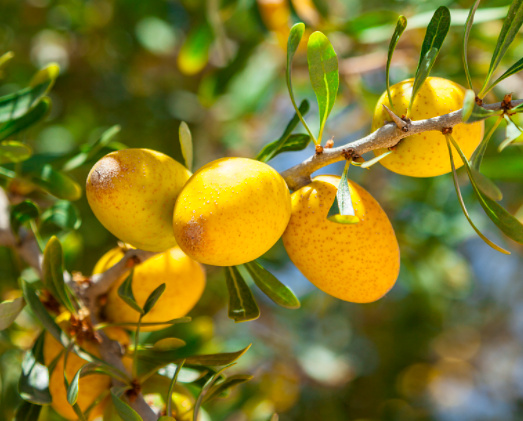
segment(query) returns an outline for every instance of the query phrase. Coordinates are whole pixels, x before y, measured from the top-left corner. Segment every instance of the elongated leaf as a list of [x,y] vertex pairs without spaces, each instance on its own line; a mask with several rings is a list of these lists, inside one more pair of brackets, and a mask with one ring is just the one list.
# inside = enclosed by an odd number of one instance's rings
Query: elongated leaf
[[519,243],[523,244],[523,225],[496,202],[483,194],[479,189],[476,182],[473,177],[468,161],[455,140],[450,135],[449,138],[453,145],[460,155],[469,176],[469,178],[480,203],[488,216],[498,227],[503,232],[510,238]]
[[167,396],[167,414],[171,415],[172,413],[172,397],[173,391],[175,386],[180,372],[185,362],[185,360],[184,360],[177,366],[176,371],[174,375],[170,384]]
[[436,49],[438,54],[441,48],[450,27],[451,21],[450,10],[444,6],[440,6],[435,12],[427,28],[425,37],[421,48],[420,57],[416,73],[418,74],[423,61],[431,49]]
[[209,52],[214,36],[213,32],[210,25],[204,23],[190,31],[185,40],[185,41],[178,54],[177,60],[178,66],[183,73],[189,75],[194,75],[204,69],[209,59]]
[[519,72],[523,69],[523,57],[508,69],[497,79],[486,89],[485,94],[487,93],[495,86],[500,82],[510,76]]
[[473,90],[473,87],[469,69],[467,55],[468,45],[468,41],[471,29],[474,22],[474,16],[481,0],[476,0],[471,8],[465,24],[465,30],[463,40],[462,55],[465,71],[466,78],[470,89]]
[[30,200],[25,200],[12,207],[10,217],[10,222],[12,230],[15,235],[18,235],[19,230],[22,225],[30,221],[38,218],[40,214],[40,210],[36,204]]
[[[140,326],[159,326],[168,324],[172,325],[182,323],[187,323],[191,321],[191,317],[183,317],[166,321],[158,322],[142,322]],[[95,330],[103,329],[109,327],[135,327],[139,324],[135,322],[121,322],[119,323],[102,323],[95,326]]]
[[142,315],[144,314],[144,310],[138,305],[134,297],[132,289],[132,285],[134,270],[132,270],[130,275],[126,279],[120,286],[118,289],[118,294],[121,299],[132,308],[136,311]]
[[485,120],[485,119],[495,115],[501,115],[504,111],[496,111],[488,110],[478,105],[475,100],[476,94],[471,90],[467,90],[464,99],[462,115],[462,119],[464,123],[470,124],[479,121]]
[[470,162],[471,167],[479,172],[484,154],[487,148],[489,142],[493,134],[503,119],[500,115],[492,127],[482,140],[480,144],[473,153],[471,157]]
[[355,224],[359,222],[359,218],[355,214],[351,196],[350,188],[347,176],[348,170],[351,162],[347,161],[338,187],[337,194],[331,207],[328,214],[328,218],[330,221],[342,224]]
[[415,99],[419,91],[428,77],[437,57],[439,50],[435,48],[431,48],[426,54],[423,58],[419,66],[414,79],[411,97],[408,109],[408,114],[409,116]]
[[21,142],[9,140],[7,141],[2,141],[0,144],[0,164],[11,163],[16,163],[24,161],[30,158],[32,154],[32,149],[27,145]]
[[38,420],[42,406],[24,401],[23,401],[17,410],[13,421],[33,421]]
[[246,263],[245,266],[255,283],[272,301],[281,306],[286,308],[295,309],[300,307],[300,303],[298,299],[294,294],[290,288],[280,282],[277,278],[255,261],[252,262]]
[[211,388],[214,383],[225,370],[230,367],[230,365],[223,368],[210,377],[203,387],[200,393],[194,406],[193,419],[193,421],[197,421],[198,419],[198,414],[200,407],[203,403],[203,399],[206,394],[207,391]]
[[193,166],[193,147],[192,136],[190,130],[188,126],[185,122],[181,122],[179,129],[179,136],[182,154],[184,158],[185,162],[185,166],[191,171]]
[[144,361],[155,362],[164,366],[171,363],[179,363],[184,360],[186,360],[185,366],[221,366],[229,364],[235,361],[243,355],[249,349],[251,345],[239,351],[226,353],[195,355],[187,355],[187,352],[183,353],[183,349],[179,350],[164,350],[148,349],[138,350],[138,359]]
[[145,303],[143,307],[143,314],[146,315],[152,309],[166,289],[166,284],[164,283],[159,286],[150,294]]
[[[280,138],[268,144],[260,151],[256,157],[256,159],[262,162],[267,162],[279,154],[288,151],[297,151],[305,149],[310,142],[310,136],[303,134],[297,134],[293,135],[291,134],[299,122],[299,117],[296,113],[287,126]],[[299,110],[302,116],[308,112],[309,108],[309,102],[305,99],[300,105]]]
[[115,388],[111,388],[111,396],[113,404],[118,414],[122,419],[124,421],[143,421],[139,414],[125,402],[120,398],[120,395],[117,395]]
[[45,248],[42,266],[43,278],[44,283],[58,301],[68,309],[71,313],[75,313],[76,309],[70,297],[65,283],[63,274],[64,270],[63,265],[63,253],[61,244],[57,237],[53,236],[48,242]]
[[49,97],[43,97],[41,101],[30,111],[18,118],[10,120],[0,126],[0,140],[11,136],[33,126],[47,118],[51,109],[51,101]]
[[42,223],[52,223],[65,230],[79,229],[82,221],[78,210],[75,205],[68,201],[60,200],[56,202],[43,213],[41,219]]
[[82,370],[82,366],[76,373],[69,385],[67,389],[67,400],[70,405],[75,405],[77,401],[79,390],[79,383],[80,377]]
[[[79,421],[86,421],[86,418],[83,412],[77,403],[71,404],[71,405],[74,411],[77,416]],[[72,341],[67,347],[64,354],[64,367],[67,367],[67,363],[69,354],[74,345]],[[63,373],[64,381],[64,385],[67,392],[70,388],[70,385],[67,378],[67,373],[65,369],[64,369]],[[69,399],[69,396],[66,397]]]
[[397,22],[395,30],[392,37],[389,45],[388,52],[386,68],[386,79],[387,93],[391,107],[394,111],[394,108],[392,98],[390,91],[390,67],[394,51],[398,43],[400,38],[407,26],[407,20],[404,16],[400,15]]
[[[30,87],[35,87],[50,81],[54,84],[54,82],[59,75],[60,71],[60,66],[56,63],[50,63],[45,67],[39,70],[32,78],[29,84]],[[51,85],[49,89],[53,86]]]
[[236,322],[243,322],[257,319],[260,315],[260,311],[251,291],[239,272],[236,267],[228,267],[225,271],[226,282],[229,295],[229,305],[228,316]]
[[43,363],[43,356],[42,351],[44,334],[41,334],[38,338],[31,350],[26,351],[22,364],[22,373],[20,377],[18,386],[20,395],[23,399],[29,402],[40,405],[47,405],[51,403],[52,399],[49,389],[49,374],[48,369]]
[[388,150],[390,151],[385,152],[380,155],[376,156],[373,158],[365,162],[360,165],[361,168],[368,168],[372,166],[387,156],[393,153],[394,151],[392,150]]
[[287,48],[286,78],[287,85],[290,98],[297,115],[311,137],[316,144],[317,142],[315,138],[310,130],[297,106],[294,96],[292,86],[291,76],[292,70],[292,61],[295,54],[297,50],[302,38],[305,30],[305,25],[302,23],[297,23],[291,28],[288,39]]
[[185,346],[186,345],[185,341],[182,340],[178,338],[163,338],[155,343],[153,348],[155,349],[162,350],[172,350],[180,348]]
[[14,53],[11,51],[9,51],[0,56],[0,69],[14,57]]
[[506,130],[506,136],[503,142],[498,146],[498,152],[500,152],[506,147],[514,143],[518,143],[523,142],[523,133],[517,125],[512,122],[511,118],[506,114],[504,117],[507,123]]
[[35,107],[48,92],[55,80],[47,80],[47,81],[36,86],[32,87],[28,87],[12,94],[0,97],[0,123],[19,118]]
[[53,168],[49,163],[41,167],[32,169],[26,174],[30,181],[50,194],[60,199],[73,201],[79,199],[82,194],[82,188],[70,176]]
[[499,64],[523,23],[523,0],[513,0],[503,24],[491,61],[487,75],[482,89],[479,95],[482,99],[486,87],[495,70]]
[[253,379],[253,375],[234,375],[229,377],[224,381],[211,387],[205,395],[201,403],[204,404],[218,397],[225,392],[229,391],[233,387],[244,383]]
[[320,126],[320,130],[317,143],[321,143],[322,133],[328,117],[332,109],[335,102],[339,85],[338,62],[337,56],[329,40],[323,33],[316,31],[309,38],[307,49],[307,56],[310,78],[319,106]]
[[480,172],[471,167],[471,170],[478,187],[481,191],[485,195],[493,200],[498,201],[502,200],[503,196],[502,192],[499,189],[492,180],[491,180],[486,176]]
[[450,143],[449,137],[447,137],[447,143],[453,175],[454,184],[460,205],[465,216],[471,226],[481,239],[487,244],[494,249],[504,254],[509,254],[511,253],[499,246],[494,243],[481,233],[481,232],[475,225],[472,221],[468,212],[465,205],[460,189],[457,174],[455,167],[452,150]]
[[7,328],[14,322],[18,315],[23,309],[25,305],[24,299],[22,297],[18,297],[13,300],[4,301],[0,303],[0,331],[1,331]]

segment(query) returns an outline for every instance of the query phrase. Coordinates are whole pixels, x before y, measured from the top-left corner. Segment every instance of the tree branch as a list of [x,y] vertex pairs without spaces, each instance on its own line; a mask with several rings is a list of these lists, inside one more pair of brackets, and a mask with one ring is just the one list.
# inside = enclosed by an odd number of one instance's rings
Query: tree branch
[[[428,119],[416,121],[410,121],[408,124],[408,131],[400,130],[395,122],[389,122],[379,129],[365,137],[339,147],[329,149],[325,148],[321,154],[315,154],[301,163],[280,173],[291,190],[295,191],[311,182],[311,174],[323,167],[336,162],[343,160],[348,153],[360,155],[370,151],[382,148],[389,148],[398,144],[400,140],[411,135],[417,134],[429,131],[441,131],[442,129],[452,127],[462,122],[462,109],[451,113]],[[498,103],[484,105],[483,107],[489,110],[502,110],[502,102]],[[523,100],[517,100],[511,102],[512,107],[523,103]]]

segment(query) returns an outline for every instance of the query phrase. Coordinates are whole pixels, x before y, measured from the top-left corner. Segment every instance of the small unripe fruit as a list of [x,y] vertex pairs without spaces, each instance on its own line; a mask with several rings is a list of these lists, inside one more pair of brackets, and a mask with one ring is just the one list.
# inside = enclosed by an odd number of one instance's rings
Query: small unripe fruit
[[[430,177],[450,173],[451,168],[448,150],[445,137],[440,131],[430,131],[403,138],[395,148],[394,152],[381,160],[381,164],[390,170],[399,174],[416,177]],[[460,109],[463,105],[466,89],[451,81],[436,77],[428,77],[414,100],[410,116],[411,120],[420,120],[440,116]],[[468,159],[482,140],[484,125],[483,121],[470,124],[458,124],[452,128],[452,135]],[[400,116],[406,115],[412,92],[413,79],[409,79],[394,85],[390,89],[395,113]],[[392,120],[382,104],[392,109],[386,92],[384,92],[376,106],[372,126],[372,132],[383,126],[385,122]],[[374,151],[376,156],[386,153],[388,149],[379,149]],[[456,169],[463,165],[460,159],[455,159]],[[453,149],[453,155],[458,156],[457,151]]]
[[205,165],[194,174],[184,187],[176,202],[173,222],[175,238],[180,247],[192,258],[202,263],[219,266],[230,266],[242,264],[256,259],[269,250],[281,236],[290,218],[290,195],[285,181],[272,167],[255,160],[243,158],[222,158]]
[[98,219],[112,234],[122,241],[140,249],[159,252],[164,251],[176,245],[172,230],[172,216],[176,198],[191,174],[186,168],[168,156],[158,152],[146,149],[126,149],[113,152],[100,159],[92,168],[87,178],[86,195],[91,208]]
[[[62,354],[49,380],[49,388],[52,398],[52,408],[67,420],[77,420],[77,416],[72,407],[67,400],[67,393],[64,383],[64,357]],[[80,378],[79,383],[79,391],[77,403],[82,411],[86,410],[102,392],[111,389],[111,379],[108,375],[95,374]],[[43,350],[44,361],[47,366],[53,361],[64,348],[50,333],[46,331]],[[66,370],[67,378],[70,383],[79,369],[88,362],[71,352],[68,354]],[[119,342],[124,346],[129,346],[129,336],[123,329],[112,327],[104,330],[109,338]],[[95,356],[100,358],[97,343],[91,340],[86,339],[78,342],[81,348]],[[70,313],[64,313],[55,320],[66,333],[69,323]],[[102,413],[107,400],[104,400],[93,409],[88,419],[92,420]]]
[[340,176],[316,176],[312,183],[292,193],[292,215],[288,226],[283,236],[283,243],[291,260],[307,279],[326,293],[343,300],[352,302],[365,303],[377,300],[387,293],[394,285],[398,276],[400,264],[399,248],[394,231],[386,214],[373,197],[364,189],[352,181],[348,181],[355,214],[361,220],[356,224],[344,225],[327,220],[328,213],[337,193]]
[[[185,316],[196,304],[204,291],[206,281],[205,272],[201,265],[184,254],[178,246],[152,257],[134,268],[132,287],[134,297],[138,305],[142,308],[150,294],[163,283],[167,284],[166,289],[151,311],[141,319],[145,323],[166,321]],[[104,308],[104,316],[108,321],[116,323],[138,323],[139,313],[126,304],[118,295],[118,288],[126,280],[127,274],[114,283],[107,295],[107,302]],[[96,264],[93,273],[100,273],[110,268],[120,260],[124,254],[121,249],[115,248],[106,253]],[[156,326],[142,326],[140,330],[145,331],[159,330],[169,325],[158,325]]]

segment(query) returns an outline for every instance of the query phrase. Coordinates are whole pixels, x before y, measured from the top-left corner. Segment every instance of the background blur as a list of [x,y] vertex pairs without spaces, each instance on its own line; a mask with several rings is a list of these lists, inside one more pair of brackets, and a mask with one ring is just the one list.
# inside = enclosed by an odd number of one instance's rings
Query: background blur
[[[339,301],[314,288],[291,264],[280,242],[264,258],[267,267],[294,290],[303,302],[300,310],[287,310],[276,306],[253,287],[263,315],[256,321],[237,325],[227,317],[227,293],[221,269],[209,268],[207,292],[191,315],[196,320],[185,327],[176,326],[176,333],[200,351],[237,350],[253,342],[251,350],[238,362],[237,371],[253,373],[256,379],[206,407],[213,421],[267,421],[275,410],[282,421],[409,420],[523,420],[523,248],[505,239],[483,214],[461,169],[463,193],[473,219],[490,238],[505,245],[514,253],[509,257],[492,250],[475,235],[460,210],[450,175],[423,180],[396,175],[377,165],[368,170],[353,167],[348,174],[373,194],[390,216],[402,250],[401,274],[395,288],[376,304],[360,305]],[[393,58],[392,82],[413,76],[425,30],[434,10],[442,4],[451,8],[453,25],[432,73],[465,84],[461,54],[462,29],[472,1],[342,0],[0,0],[0,53],[12,50],[16,56],[2,73],[1,96],[23,88],[37,69],[55,60],[63,71],[51,93],[53,109],[46,122],[23,134],[37,153],[62,154],[96,138],[105,129],[117,123],[123,128],[117,140],[129,147],[144,147],[159,150],[181,161],[177,128],[182,119],[190,125],[195,143],[196,168],[220,156],[254,156],[262,146],[278,137],[294,113],[285,86],[285,45],[290,26],[297,21],[306,22],[309,33],[319,29],[328,35],[340,59],[340,92],[323,139],[333,137],[337,145],[368,134],[375,102],[385,88],[384,68],[388,44],[399,13],[410,21]],[[28,348],[37,334],[36,322],[24,313],[8,332],[0,332],[0,419],[10,420],[20,400],[16,390],[22,353],[15,347]],[[117,243],[95,218],[84,197],[76,202],[83,220],[82,227],[63,238],[68,269],[89,274],[98,258]],[[523,153],[519,146],[510,146],[499,155],[495,149],[504,137],[504,128],[499,129],[484,161],[483,171],[497,182],[505,194],[504,206],[515,214],[523,203]],[[471,36],[469,61],[477,89],[483,81],[509,1],[482,1]],[[304,47],[294,60],[294,90],[298,101],[307,97],[313,107],[307,118],[312,128],[318,127],[315,97],[309,81]],[[23,268],[10,250],[0,248],[0,300],[9,299]],[[509,91],[522,98],[523,78],[513,75],[487,97],[487,102],[499,101]],[[281,155],[269,163],[279,170],[286,169],[312,154],[310,150]],[[523,43],[515,41],[504,60],[505,68],[523,55]],[[76,169],[72,174],[83,186],[89,166]],[[341,174],[341,166],[333,165],[322,172]],[[326,256],[337,250],[317,250]],[[48,411],[45,419],[60,419]]]

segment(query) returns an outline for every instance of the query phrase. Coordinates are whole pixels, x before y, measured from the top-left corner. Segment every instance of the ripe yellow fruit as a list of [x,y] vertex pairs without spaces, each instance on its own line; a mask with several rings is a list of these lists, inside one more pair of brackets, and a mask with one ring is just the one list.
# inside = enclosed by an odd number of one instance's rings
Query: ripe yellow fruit
[[[63,417],[69,420],[75,420],[78,418],[73,409],[67,400],[67,394],[64,383],[64,357],[62,355],[50,377],[49,384],[49,388],[52,398],[52,407]],[[111,377],[104,375],[95,374],[83,377],[79,380],[79,391],[77,403],[83,412],[96,400],[101,393],[109,389],[111,385]],[[45,364],[48,366],[58,355],[63,350],[63,346],[48,332],[46,331],[43,351]],[[88,362],[71,352],[68,356],[66,372],[68,381],[71,382],[78,370]],[[124,346],[129,346],[129,336],[124,330],[112,327],[104,330],[110,339],[118,341]],[[86,339],[78,343],[83,349],[97,357],[101,357],[95,342]],[[88,420],[92,420],[101,415],[108,400],[104,400],[91,411]],[[70,313],[64,313],[55,320],[63,330],[67,332],[69,323]]]
[[[179,247],[175,247],[151,258],[135,267],[132,286],[134,298],[142,308],[150,294],[162,283],[166,283],[166,289],[151,311],[142,318],[142,322],[161,322],[185,316],[196,304],[204,291],[206,281],[205,272],[201,265],[184,254]],[[127,305],[118,295],[118,288],[126,278],[128,274],[119,279],[111,288],[107,296],[107,303],[104,308],[104,314],[106,319],[111,322],[138,322],[139,313]],[[123,256],[123,250],[115,248],[105,254],[96,264],[93,273],[102,273],[119,261]],[[147,331],[158,330],[167,327],[165,324],[156,326],[142,326],[141,331]]]
[[292,215],[288,226],[283,236],[283,243],[291,260],[307,279],[323,291],[342,300],[360,303],[365,303],[377,300],[387,293],[394,285],[399,272],[400,262],[399,248],[394,231],[387,216],[375,199],[364,189],[352,181],[348,181],[356,217],[360,219],[359,223],[350,225],[338,224],[327,219],[327,215],[336,195],[340,177],[328,175],[315,177],[312,183],[292,193]]
[[182,250],[194,259],[202,263],[218,266],[230,266],[242,264],[256,259],[270,249],[283,233],[290,217],[290,195],[285,181],[273,168],[261,162],[244,158],[222,158],[207,164],[196,172],[186,184],[176,202],[173,222],[175,238]]
[[159,252],[164,251],[176,245],[172,230],[172,218],[175,201],[179,193],[191,174],[186,168],[168,156],[158,152],[146,149],[127,149],[113,152],[100,159],[92,168],[87,178],[86,195],[90,206],[98,220],[114,235],[122,241],[144,250]]
[[[403,138],[396,147],[394,152],[380,161],[383,166],[396,173],[415,177],[431,177],[449,173],[451,168],[448,150],[445,137],[441,132],[431,131]],[[421,120],[446,114],[462,108],[465,94],[465,88],[451,81],[436,77],[429,77],[419,91],[414,101],[410,116],[411,120]],[[483,138],[484,122],[477,122],[470,124],[459,124],[453,127],[452,135],[469,159]],[[406,115],[412,92],[413,79],[408,79],[391,87],[392,102],[397,116]],[[392,120],[381,104],[391,107],[385,91],[376,105],[372,126],[372,132],[383,126],[385,122]],[[376,156],[386,153],[388,149],[379,149],[374,151]],[[463,163],[458,158],[454,163],[458,169]],[[453,154],[457,157],[457,151],[453,149]]]

